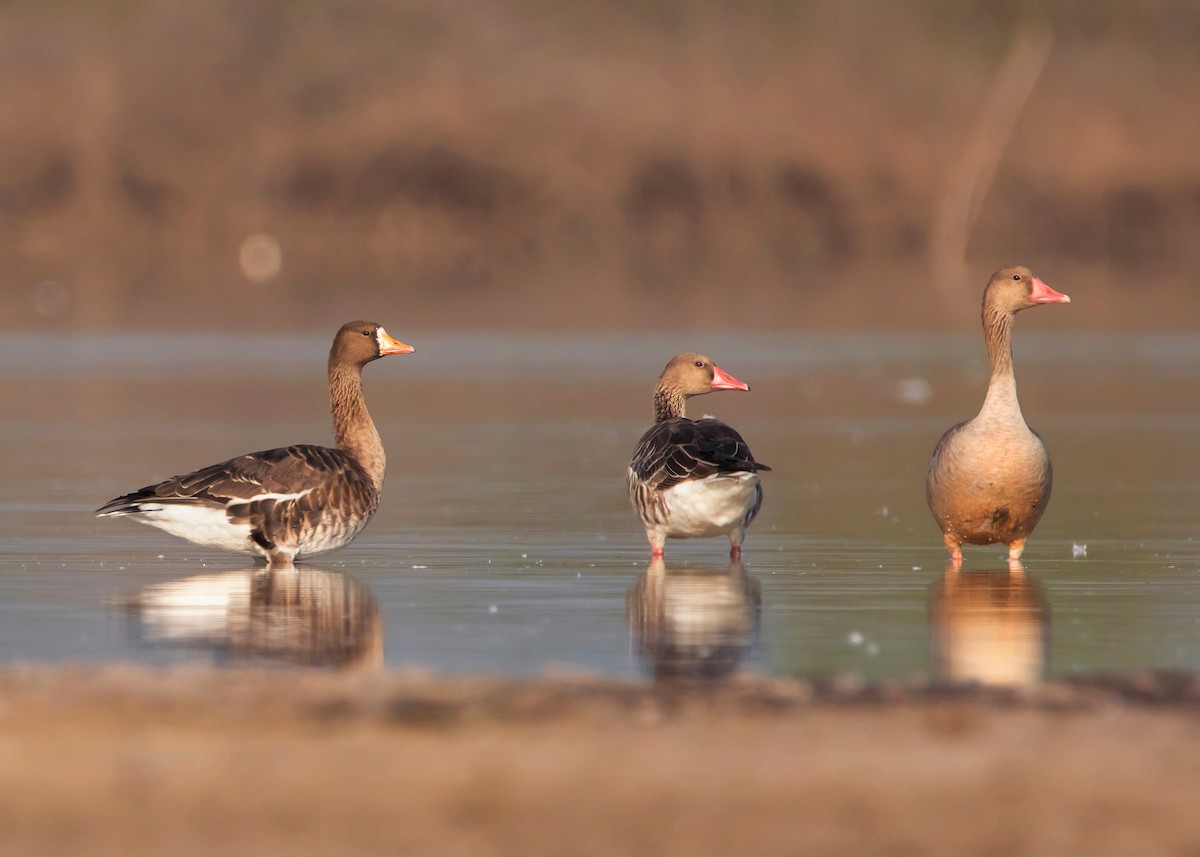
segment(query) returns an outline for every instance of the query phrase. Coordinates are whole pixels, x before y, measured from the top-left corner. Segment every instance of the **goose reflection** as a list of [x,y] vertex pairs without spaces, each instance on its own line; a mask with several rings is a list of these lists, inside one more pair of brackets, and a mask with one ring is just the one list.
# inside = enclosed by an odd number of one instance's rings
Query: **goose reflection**
[[941,679],[957,682],[977,682],[988,686],[1015,687],[1037,683],[1043,677],[1048,661],[1050,630],[1050,607],[1043,587],[1026,576],[1020,562],[1011,562],[1006,571],[964,571],[948,567],[942,579],[931,587],[929,612],[932,650],[936,674]]
[[633,640],[645,664],[657,679],[686,678],[717,679],[733,673],[757,640],[761,607],[760,584],[748,575],[742,562],[732,562],[726,569],[683,567],[668,572],[663,561],[656,558],[627,592],[626,613]]
[[366,585],[346,574],[306,568],[258,569],[198,575],[149,586],[123,605],[137,621],[138,636],[145,642],[210,650],[222,658],[281,661],[299,664],[341,667],[382,665],[383,633],[378,601]]

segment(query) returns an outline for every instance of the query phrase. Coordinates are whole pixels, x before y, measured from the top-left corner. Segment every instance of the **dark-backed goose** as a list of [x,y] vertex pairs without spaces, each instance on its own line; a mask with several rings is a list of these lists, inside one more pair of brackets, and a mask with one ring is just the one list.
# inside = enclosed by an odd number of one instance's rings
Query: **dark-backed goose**
[[740,433],[717,419],[707,418],[693,421],[685,417],[685,399],[717,390],[749,390],[749,386],[719,369],[707,356],[687,352],[673,357],[661,374],[653,395],[655,425],[641,437],[628,470],[628,490],[634,508],[645,526],[653,557],[662,557],[666,539],[728,535],[731,559],[739,559],[746,528],[758,513],[763,499],[758,473],[771,468],[756,462]]
[[984,404],[977,416],[946,431],[935,448],[927,476],[926,491],[929,506],[944,535],[944,543],[955,564],[962,562],[961,544],[1004,544],[1008,546],[1010,560],[1019,559],[1029,536],[1043,514],[1051,493],[1052,477],[1051,463],[1040,437],[1027,426],[1018,403],[1010,342],[1016,312],[1039,304],[1071,302],[1069,297],[1052,289],[1023,266],[997,270],[984,291],[982,310],[983,330],[992,372]]
[[327,365],[335,447],[297,445],[247,454],[118,497],[97,510],[97,516],[127,516],[198,544],[264,557],[271,566],[286,566],[297,560],[347,545],[366,525],[378,507],[386,464],[384,450],[362,394],[361,372],[365,364],[386,355],[411,353],[415,349],[390,337],[379,324],[363,321],[347,322],[335,336]]

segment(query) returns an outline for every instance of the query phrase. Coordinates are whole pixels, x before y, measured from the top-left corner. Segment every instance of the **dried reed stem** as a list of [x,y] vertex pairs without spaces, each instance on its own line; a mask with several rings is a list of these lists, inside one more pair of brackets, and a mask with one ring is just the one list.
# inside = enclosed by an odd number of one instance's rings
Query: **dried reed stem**
[[946,304],[955,303],[967,276],[966,253],[969,237],[1016,123],[1048,59],[1053,41],[1050,30],[1044,26],[1027,26],[1018,33],[993,80],[967,144],[950,171],[948,183],[934,214],[931,229],[931,263],[936,283]]

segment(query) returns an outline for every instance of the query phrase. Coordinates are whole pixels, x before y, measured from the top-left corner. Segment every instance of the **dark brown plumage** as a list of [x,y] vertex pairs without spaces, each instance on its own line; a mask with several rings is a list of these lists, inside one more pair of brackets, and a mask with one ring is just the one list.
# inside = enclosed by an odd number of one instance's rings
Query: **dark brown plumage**
[[368,412],[362,390],[361,373],[365,364],[385,355],[411,353],[414,349],[391,338],[377,323],[360,321],[344,324],[334,339],[327,365],[335,447],[299,445],[251,453],[155,484],[115,499],[96,510],[98,516],[128,516],[199,544],[265,557],[274,567],[346,545],[363,529],[378,507],[387,462],[380,438]]
[[738,558],[746,529],[761,508],[762,492],[756,472],[771,469],[755,461],[746,443],[737,431],[717,419],[689,420],[685,415],[686,398],[718,390],[746,390],[750,387],[717,368],[709,358],[692,352],[676,355],[663,370],[653,395],[655,424],[642,436],[630,462],[627,487],[634,508],[645,526],[654,557],[662,555],[666,539],[727,534],[731,540],[731,557]]
[[979,415],[948,430],[935,447],[925,486],[929,506],[943,533],[945,545],[955,564],[962,562],[961,544],[1007,544],[1011,560],[1019,559],[1027,539],[1041,517],[1050,497],[1052,478],[1050,461],[1040,437],[1026,425],[1017,398],[1011,351],[1012,328],[1016,312],[1044,303],[1068,303],[1071,298],[1052,289],[1023,266],[996,271],[985,290],[982,309],[983,329],[991,366],[991,377],[985,401]]

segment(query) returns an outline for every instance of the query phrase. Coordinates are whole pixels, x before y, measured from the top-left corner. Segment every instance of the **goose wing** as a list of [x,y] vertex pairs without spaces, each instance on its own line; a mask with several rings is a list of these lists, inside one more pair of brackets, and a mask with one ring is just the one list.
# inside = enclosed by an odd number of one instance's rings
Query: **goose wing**
[[653,490],[662,491],[684,481],[702,479],[724,473],[754,472],[771,470],[767,465],[756,462],[747,444],[737,431],[721,421],[709,418],[694,421],[686,418],[674,418],[657,423],[642,436],[630,465],[631,474],[639,482]]
[[296,445],[247,454],[151,485],[109,501],[97,510],[97,516],[132,514],[170,505],[186,505],[228,509],[232,513],[238,506],[272,501],[307,500],[305,505],[314,506],[333,500],[338,487],[364,481],[365,477],[357,463],[341,450],[311,445]]

